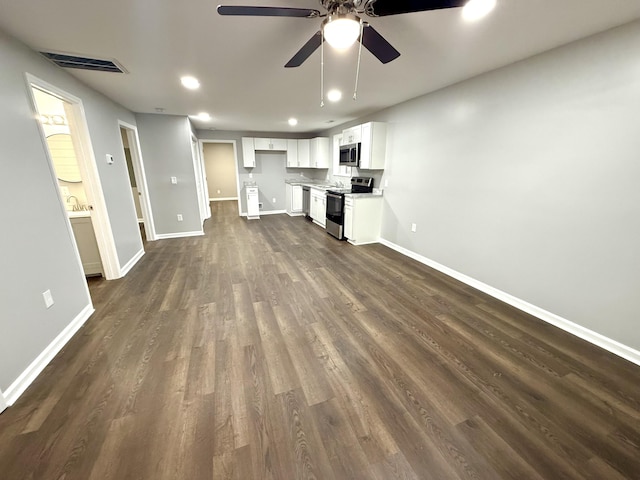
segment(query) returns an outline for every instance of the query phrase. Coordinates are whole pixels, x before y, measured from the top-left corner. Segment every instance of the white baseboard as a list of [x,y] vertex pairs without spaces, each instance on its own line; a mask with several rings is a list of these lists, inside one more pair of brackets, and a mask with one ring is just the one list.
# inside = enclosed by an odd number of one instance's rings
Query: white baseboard
[[144,249],[142,249],[134,255],[120,270],[120,276],[119,278],[126,276],[127,274],[133,267],[142,257],[145,253]]
[[536,317],[561,329],[606,350],[635,364],[640,365],[640,351],[634,349],[621,343],[543,309],[461,273],[384,239],[380,239],[380,243],[398,252],[449,276],[520,310]]
[[[278,214],[287,214],[286,210],[276,210],[272,211],[261,211],[259,212],[259,216],[273,215]],[[243,212],[239,215],[242,217],[247,217],[247,212]],[[260,217],[251,217],[252,219],[256,219]]]
[[1,390],[0,391],[0,413],[5,410],[8,406],[5,400],[4,394],[3,394]]
[[9,406],[13,405],[15,402],[36,378],[55,356],[67,343],[93,313],[94,311],[93,305],[90,302],[67,326],[40,354],[14,382],[9,387],[4,394],[4,401]]
[[204,232],[201,230],[199,231],[183,232],[164,234],[157,234],[156,237],[157,240],[168,239],[188,237],[199,236],[203,236]]
[[214,201],[212,202],[221,201],[237,201],[238,199],[238,197],[225,197],[223,198],[209,198],[209,201]]

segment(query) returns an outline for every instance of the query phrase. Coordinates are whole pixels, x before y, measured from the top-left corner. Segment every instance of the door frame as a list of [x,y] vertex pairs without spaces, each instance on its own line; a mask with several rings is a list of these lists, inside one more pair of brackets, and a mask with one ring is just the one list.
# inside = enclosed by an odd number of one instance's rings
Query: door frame
[[[137,127],[133,125],[118,119],[119,132],[122,128],[126,132],[135,177],[141,204],[141,209],[146,238],[147,241],[153,241],[157,240],[148,187]],[[133,200],[135,210],[135,200],[131,195]],[[122,146],[124,153],[124,143]]]
[[192,156],[196,186],[196,191],[198,199],[199,214],[201,219],[200,223],[203,228],[205,220],[211,217],[210,209],[208,206],[208,196],[207,189],[204,178],[204,162],[200,151],[198,138],[196,136],[189,127]]
[[[232,144],[233,148],[233,151],[235,167],[234,172],[235,172],[237,192],[238,214],[240,216],[242,215],[241,206],[241,200],[240,196],[241,194],[239,178],[238,156],[237,153],[237,144],[236,140],[224,140],[202,139],[199,141],[202,160],[202,169],[206,172],[204,161],[204,143],[215,143]],[[207,203],[209,203],[208,194],[207,196]]]
[[[106,280],[121,278],[121,269],[102,187],[90,136],[83,103],[80,98],[29,73],[25,73],[30,103],[36,119],[38,110],[32,88],[36,88],[56,97],[69,104],[69,114],[68,123],[74,127],[70,134],[81,153],[78,163],[88,201],[93,207],[90,213]],[[76,251],[78,261],[81,267],[82,262],[60,189],[42,125],[38,120],[37,123],[53,182],[57,190],[61,209],[63,210],[68,229]]]

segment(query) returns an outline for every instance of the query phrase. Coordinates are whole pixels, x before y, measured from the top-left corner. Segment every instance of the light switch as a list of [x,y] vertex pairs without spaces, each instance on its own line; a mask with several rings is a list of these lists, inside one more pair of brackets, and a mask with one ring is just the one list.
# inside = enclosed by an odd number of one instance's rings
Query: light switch
[[173,184],[177,184],[177,177],[173,176],[171,178],[171,183]]
[[54,303],[54,301],[50,290],[46,290],[46,291],[42,293],[45,305],[47,309],[51,307]]
[[107,164],[112,164],[114,163],[114,159],[113,155],[109,154],[106,154],[106,158]]

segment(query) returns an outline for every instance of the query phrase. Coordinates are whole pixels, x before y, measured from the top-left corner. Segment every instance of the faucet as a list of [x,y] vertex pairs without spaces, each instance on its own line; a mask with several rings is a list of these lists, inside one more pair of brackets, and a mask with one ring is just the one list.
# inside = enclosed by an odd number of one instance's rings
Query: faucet
[[75,199],[75,203],[72,207],[72,211],[78,211],[79,207],[78,201],[77,197],[73,195],[69,195],[67,198],[67,203],[70,203],[71,198]]

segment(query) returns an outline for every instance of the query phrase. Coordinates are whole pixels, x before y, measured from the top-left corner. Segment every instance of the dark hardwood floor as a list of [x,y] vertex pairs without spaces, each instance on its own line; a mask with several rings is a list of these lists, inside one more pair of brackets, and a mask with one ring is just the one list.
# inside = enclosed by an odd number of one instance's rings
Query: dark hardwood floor
[[379,245],[355,247],[338,241],[304,219],[277,215],[250,222],[238,217],[236,202],[213,202],[205,236],[146,243],[146,255],[125,279],[89,281],[96,312],[13,407],[0,414],[0,477],[4,479],[155,479],[492,479],[640,479],[640,368]]

